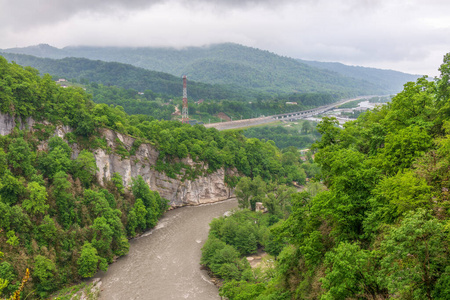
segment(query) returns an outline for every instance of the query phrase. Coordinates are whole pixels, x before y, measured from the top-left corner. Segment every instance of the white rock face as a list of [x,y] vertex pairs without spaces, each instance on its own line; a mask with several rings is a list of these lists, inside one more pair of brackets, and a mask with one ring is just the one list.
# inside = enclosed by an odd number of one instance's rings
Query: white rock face
[[[7,135],[11,133],[16,126],[16,122],[15,118],[10,115],[6,114],[1,114],[0,112],[0,135]],[[19,118],[19,129],[22,130],[27,128],[31,128],[35,123],[35,122],[32,118],[28,118],[24,121]]]
[[[220,169],[212,174],[192,180],[188,180],[182,181],[179,175],[177,179],[169,178],[168,176],[153,169],[159,154],[152,145],[146,144],[141,144],[134,155],[128,158],[124,159],[112,151],[109,155],[106,150],[101,149],[95,150],[94,155],[99,169],[97,176],[99,182],[110,179],[115,172],[119,173],[123,178],[124,184],[130,185],[133,178],[139,175],[143,177],[151,189],[159,192],[161,196],[169,200],[172,206],[195,205],[206,203],[214,202],[230,198],[233,191],[224,184],[225,173],[224,169]],[[125,146],[129,150],[132,146],[135,139],[107,129],[103,129],[102,134],[106,139],[109,147],[114,149],[116,145],[116,139],[120,140]],[[197,165],[190,158],[181,160],[184,164],[192,166]]]
[[9,115],[4,114],[0,114],[0,135],[7,135],[11,133],[16,124],[14,118]]
[[[110,179],[115,172],[119,173],[122,177],[125,185],[130,186],[133,178],[139,175],[142,176],[152,190],[159,192],[161,196],[169,200],[171,206],[195,205],[220,201],[230,198],[233,194],[233,190],[227,187],[224,182],[225,174],[225,169],[220,169],[213,173],[193,180],[181,180],[182,176],[178,176],[177,179],[170,178],[163,173],[158,172],[154,169],[159,153],[154,146],[147,144],[141,144],[134,155],[124,159],[114,152],[110,150],[98,149],[93,152],[98,169],[97,178],[101,184]],[[106,139],[108,147],[113,150],[120,144],[117,140],[121,142],[127,150],[131,149],[135,139],[129,136],[121,134],[109,129],[101,129],[101,135]],[[5,114],[0,114],[0,134],[5,135],[10,134],[16,125],[15,118]],[[65,134],[73,130],[67,126],[57,126],[54,135],[64,138]],[[33,119],[29,118],[24,121],[19,120],[19,129],[31,129],[35,122]],[[72,158],[75,159],[81,151],[75,143],[72,147],[73,151]],[[183,163],[190,166],[194,166],[198,164],[193,162],[190,158],[182,159]],[[48,146],[44,143],[38,147],[38,150],[46,150]]]

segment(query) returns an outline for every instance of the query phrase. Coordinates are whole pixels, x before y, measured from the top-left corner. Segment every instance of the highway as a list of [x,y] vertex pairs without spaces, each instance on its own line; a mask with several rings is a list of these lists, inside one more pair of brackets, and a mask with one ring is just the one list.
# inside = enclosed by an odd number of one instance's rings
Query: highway
[[327,105],[318,107],[308,110],[296,112],[280,114],[276,115],[254,118],[223,122],[218,123],[204,124],[205,128],[215,128],[219,130],[237,129],[242,128],[270,123],[277,121],[277,120],[292,121],[299,119],[305,118],[320,114],[333,109],[345,103],[357,100],[368,99],[373,97],[377,97],[377,95],[371,95],[369,96],[362,96],[354,98],[344,100]]

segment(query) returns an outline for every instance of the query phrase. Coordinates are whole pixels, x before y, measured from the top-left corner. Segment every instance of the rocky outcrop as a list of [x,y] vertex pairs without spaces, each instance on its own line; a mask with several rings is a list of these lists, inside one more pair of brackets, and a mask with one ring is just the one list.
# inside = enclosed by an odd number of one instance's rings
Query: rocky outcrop
[[16,121],[16,118],[8,114],[1,114],[0,112],[0,135],[7,135],[13,132],[13,131],[17,124],[18,124],[19,129],[22,130],[27,128],[31,128],[35,123],[35,122],[32,118],[28,118],[24,120],[20,119],[19,117]]
[[[158,191],[161,196],[169,200],[172,206],[194,205],[219,201],[229,198],[233,191],[224,184],[225,170],[221,169],[205,176],[200,177],[194,180],[183,180],[181,175],[174,179],[169,177],[165,174],[154,170],[153,166],[155,166],[159,153],[151,144],[141,144],[134,155],[122,159],[114,150],[120,143],[130,151],[135,139],[129,136],[121,134],[111,130],[103,129],[102,134],[107,141],[108,149],[97,149],[94,154],[99,170],[97,174],[99,182],[103,182],[110,179],[114,172],[120,173],[126,185],[130,185],[133,178],[139,175],[145,180],[152,190]],[[189,157],[181,161],[185,164],[194,167],[197,163],[193,162]]]
[[[164,173],[159,172],[154,169],[159,153],[153,145],[147,144],[141,144],[135,152],[135,154],[123,159],[115,150],[120,146],[124,147],[129,151],[132,147],[135,139],[127,135],[124,135],[108,129],[101,129],[101,135],[106,139],[107,145],[107,149],[96,149],[93,153],[98,167],[97,178],[100,183],[110,180],[112,175],[116,172],[122,176],[125,185],[130,185],[133,177],[142,176],[152,190],[158,191],[161,196],[169,200],[171,206],[195,205],[214,202],[230,198],[233,192],[224,182],[226,172],[224,169],[220,169],[215,172],[199,177],[194,180],[183,180],[181,175],[174,179],[169,177]],[[10,134],[16,125],[15,118],[5,114],[0,114],[0,134],[5,135]],[[36,122],[33,119],[29,118],[24,121],[18,120],[20,129],[31,129]],[[65,134],[73,130],[67,126],[57,126],[54,135],[64,138]],[[194,162],[189,158],[181,160],[185,164],[194,167],[200,163]],[[74,144],[72,158],[75,159],[78,155],[80,150],[76,144]],[[39,145],[39,150],[46,150],[46,144]]]

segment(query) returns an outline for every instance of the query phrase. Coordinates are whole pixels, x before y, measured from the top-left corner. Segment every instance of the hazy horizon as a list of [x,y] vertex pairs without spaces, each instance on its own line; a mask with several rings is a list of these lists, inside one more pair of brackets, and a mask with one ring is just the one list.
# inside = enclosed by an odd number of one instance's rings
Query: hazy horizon
[[450,3],[442,0],[419,1],[357,0],[280,0],[242,0],[192,0],[188,2],[179,0],[129,0],[89,1],[85,0],[63,1],[42,0],[38,2],[30,0],[12,1],[0,0],[0,48],[4,49],[42,44],[48,44],[58,48],[67,46],[170,47],[176,48],[193,47],[229,42],[272,52],[279,55],[299,59],[327,62],[339,62],[347,65],[389,69],[412,74],[421,74],[436,76],[443,57],[450,49],[450,18],[447,13],[450,9]]

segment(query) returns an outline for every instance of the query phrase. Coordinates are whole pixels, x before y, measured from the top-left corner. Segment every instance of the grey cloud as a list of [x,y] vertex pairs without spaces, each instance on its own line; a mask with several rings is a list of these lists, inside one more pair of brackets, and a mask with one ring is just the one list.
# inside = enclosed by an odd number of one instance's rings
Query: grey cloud
[[1,0],[4,1],[0,5],[0,24],[4,27],[9,27],[13,29],[24,29],[29,27],[56,23],[67,19],[77,14],[85,12],[107,14],[121,10],[132,10],[146,8],[152,5],[164,1],[162,0],[154,0],[150,1],[146,0],[94,0],[96,1],[84,0],[63,1],[55,0],[44,0],[40,1],[32,0],[13,1],[5,0]]
[[[327,61],[339,61],[353,64],[374,66],[381,63],[390,68],[424,64],[432,62],[432,71],[449,47],[446,37],[450,36],[450,20],[448,16],[450,5],[449,0],[430,0],[426,2],[417,0],[202,0],[0,0],[0,48],[46,43],[61,47],[76,44],[90,45],[167,46],[184,47],[223,42],[234,42],[267,50],[280,54],[305,59]],[[435,53],[439,55],[437,63],[431,60]],[[180,30],[180,21],[184,24]]]
[[[42,1],[30,0],[13,1],[7,0],[0,0],[0,26],[4,28],[7,27],[15,31],[29,28],[35,26],[54,24],[81,13],[89,13],[103,15],[118,14],[132,12],[137,10],[146,9],[156,4],[172,2],[169,0],[74,0],[70,1],[54,0],[40,0]],[[227,8],[248,8],[252,6],[278,6],[294,0],[192,0],[188,1],[184,0],[172,0],[188,7],[191,5],[206,5]],[[302,0],[306,2],[311,0]]]

